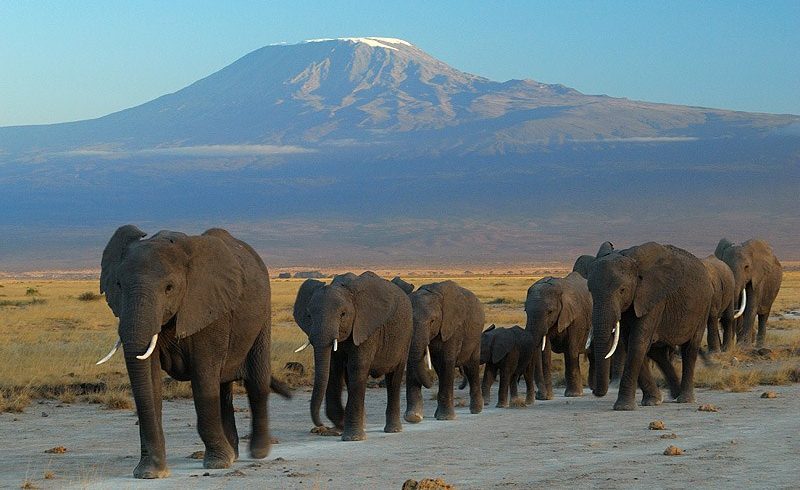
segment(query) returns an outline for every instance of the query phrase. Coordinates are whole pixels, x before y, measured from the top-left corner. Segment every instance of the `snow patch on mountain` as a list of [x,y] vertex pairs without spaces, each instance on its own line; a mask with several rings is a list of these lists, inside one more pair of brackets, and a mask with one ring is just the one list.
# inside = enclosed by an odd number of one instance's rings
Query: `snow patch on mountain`
[[397,48],[389,45],[392,44],[398,44],[408,46],[413,46],[412,44],[402,39],[382,37],[350,37],[348,38],[325,38],[306,40],[305,42],[311,43],[316,42],[344,41],[356,43],[363,43],[373,47],[378,47],[397,51]]

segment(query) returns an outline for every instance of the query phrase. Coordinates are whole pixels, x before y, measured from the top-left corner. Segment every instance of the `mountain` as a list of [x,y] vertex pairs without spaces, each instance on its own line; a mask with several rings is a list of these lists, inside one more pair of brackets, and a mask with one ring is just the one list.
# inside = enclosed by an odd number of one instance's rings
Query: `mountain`
[[[299,44],[265,46],[179,91],[97,119],[61,124],[0,128],[0,207],[0,233],[9,238],[0,251],[0,267],[29,267],[35,264],[93,264],[94,254],[117,224],[130,221],[199,231],[205,224],[237,228],[266,254],[283,263],[324,262],[353,263],[366,257],[376,263],[476,262],[568,259],[576,252],[591,252],[603,239],[685,241],[708,254],[721,235],[746,238],[756,233],[774,241],[778,249],[800,257],[796,242],[800,149],[800,116],[760,114],[644,102],[581,93],[571,88],[528,80],[494,81],[454,69],[405,41],[391,38],[316,39]],[[65,235],[72,237],[64,252],[59,251]],[[698,227],[710,234],[699,238]]]

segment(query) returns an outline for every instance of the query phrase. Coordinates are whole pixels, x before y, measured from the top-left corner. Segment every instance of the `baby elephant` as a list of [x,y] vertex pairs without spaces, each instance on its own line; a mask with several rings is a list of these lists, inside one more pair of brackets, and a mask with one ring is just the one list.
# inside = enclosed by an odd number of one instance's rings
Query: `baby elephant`
[[482,333],[481,342],[480,362],[485,365],[482,383],[482,392],[484,404],[488,404],[491,387],[499,370],[500,376],[500,385],[498,395],[497,407],[506,409],[509,405],[509,388],[512,400],[518,396],[517,387],[520,376],[524,375],[526,384],[526,404],[532,404],[534,400],[533,393],[533,371],[530,367],[533,356],[533,337],[531,333],[517,325],[510,328],[497,328],[494,324]]

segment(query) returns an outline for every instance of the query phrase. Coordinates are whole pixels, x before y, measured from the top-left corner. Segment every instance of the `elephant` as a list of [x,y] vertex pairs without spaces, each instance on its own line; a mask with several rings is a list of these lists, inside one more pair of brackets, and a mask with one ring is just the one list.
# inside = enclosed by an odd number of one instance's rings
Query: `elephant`
[[244,380],[252,415],[251,456],[259,459],[267,456],[270,449],[267,403],[271,389],[288,398],[289,390],[271,375],[270,356],[271,338],[270,287],[268,271],[258,254],[248,245],[221,229],[210,229],[198,236],[163,230],[150,238],[133,224],[117,228],[103,252],[101,263],[100,289],[113,313],[119,320],[119,339],[110,353],[97,363],[106,362],[122,345],[139,421],[141,457],[133,473],[135,478],[159,478],[168,476],[162,421],[162,369],[176,380],[191,382],[197,418],[197,429],[206,449],[203,464],[205,468],[228,468],[238,457],[238,437],[234,417],[232,387],[233,381]]
[[412,293],[415,287],[414,284],[407,282],[398,276],[396,276],[390,281],[402,289],[407,295]]
[[423,404],[421,387],[425,374],[420,372],[426,351],[439,380],[439,386],[435,416],[436,420],[452,420],[456,417],[453,401],[455,367],[462,367],[469,383],[470,391],[470,411],[474,414],[480,413],[484,407],[480,384],[480,342],[484,324],[483,306],[473,293],[450,280],[421,286],[410,295],[413,311],[414,330],[420,334],[416,334],[409,353],[406,387],[407,408],[404,417],[407,422],[418,423],[423,419]]
[[[579,355],[589,349],[586,345],[591,328],[592,298],[587,286],[587,281],[577,272],[572,272],[563,278],[545,277],[537,281],[528,289],[525,304],[525,310],[527,317],[526,329],[531,333],[531,339],[534,344],[534,360],[532,364],[536,370],[537,399],[553,399],[551,372],[551,352],[564,353],[566,386],[565,396],[570,397],[582,396],[583,388],[580,370]],[[594,373],[590,366],[590,376]]]
[[[702,259],[713,288],[713,293],[710,313],[707,322],[707,338],[708,348],[711,353],[721,349],[725,351],[730,349],[734,341],[734,319],[739,318],[744,310],[734,311],[734,278],[733,273],[728,265],[713,255]],[[721,324],[723,331],[723,340],[720,346],[719,328]]]
[[[593,394],[600,397],[607,393],[608,383],[609,359],[613,354],[621,337],[626,340],[627,352],[615,410],[634,410],[637,381],[643,392],[642,404],[646,406],[661,404],[661,393],[653,378],[646,355],[653,359],[662,371],[670,388],[671,396],[681,403],[694,402],[694,370],[711,305],[713,290],[710,279],[702,262],[690,253],[674,246],[649,242],[641,245],[618,251],[612,251],[594,261],[589,270],[588,287],[593,299],[592,319],[592,348],[595,361]],[[682,374],[680,380],[669,358],[674,346],[681,346]]]
[[[386,376],[387,401],[385,433],[401,432],[400,407],[400,391],[409,351],[413,326],[411,303],[407,295],[395,285],[371,272],[367,271],[358,276],[349,273],[335,277],[329,285],[312,279],[306,280],[299,289],[294,306],[294,319],[308,337],[310,345],[314,347],[315,375],[310,408],[312,421],[317,426],[322,426],[319,412],[324,392],[326,415],[342,433],[342,441],[358,441],[366,439],[364,409],[365,393],[368,377]],[[342,407],[342,393],[345,383],[348,391],[346,407]]]
[[[589,269],[590,265],[598,257],[606,255],[614,250],[613,244],[606,240],[600,247],[596,255],[582,255],[577,258],[572,270],[581,275],[584,279],[588,279]],[[617,383],[621,376],[625,362],[625,343],[621,341],[611,359],[610,376],[611,383]],[[589,386],[593,387],[594,382],[593,369],[593,359],[592,350],[588,348],[587,356],[590,361],[590,370],[588,378]]]
[[534,400],[533,393],[533,378],[530,366],[533,359],[534,348],[532,334],[518,325],[508,328],[498,328],[493,324],[481,334],[480,360],[481,364],[485,364],[482,386],[482,393],[484,404],[488,404],[490,397],[490,391],[499,370],[500,375],[497,408],[509,408],[509,389],[512,400],[518,397],[518,382],[520,377],[524,376],[526,383],[526,404],[532,404]]
[[782,268],[772,249],[766,241],[759,239],[751,239],[739,245],[735,245],[724,237],[717,245],[714,255],[730,267],[734,277],[734,291],[736,304],[744,305],[743,317],[736,331],[737,342],[747,345],[753,344],[755,318],[758,316],[757,347],[763,347],[766,337],[767,321],[774,301],[780,289],[782,280]]

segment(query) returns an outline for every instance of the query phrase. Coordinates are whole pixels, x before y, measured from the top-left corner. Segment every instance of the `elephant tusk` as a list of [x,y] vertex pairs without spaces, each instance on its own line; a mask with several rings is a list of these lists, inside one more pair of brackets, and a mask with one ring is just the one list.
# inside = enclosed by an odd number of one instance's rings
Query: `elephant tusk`
[[338,349],[338,339],[334,339],[333,346],[333,350],[335,353]]
[[747,299],[746,295],[746,291],[744,288],[742,291],[742,297],[741,304],[739,308],[734,314],[734,319],[741,317],[744,312],[746,304]]
[[310,341],[306,341],[303,345],[294,350],[294,353],[298,353],[304,350],[310,345]]
[[620,335],[620,324],[618,320],[613,331],[614,335],[613,343],[611,349],[605,357],[605,359],[609,359],[613,355],[617,348]]
[[589,349],[591,345],[593,335],[592,334],[592,330],[590,327],[590,329],[587,340],[585,345],[585,349]]
[[136,359],[145,360],[150,357],[150,356],[153,352],[155,349],[158,338],[158,334],[154,334],[154,335],[151,340],[150,344],[146,352],[142,355],[135,356],[138,358]]
[[426,356],[425,354],[428,369],[430,370],[434,368],[432,368],[432,363],[430,354],[429,347],[426,347]]
[[545,336],[543,336],[541,347],[541,351],[544,352],[545,350],[547,337]]
[[116,352],[121,345],[122,344],[121,339],[117,339],[117,340],[114,346],[108,354],[96,363],[96,365],[99,365],[108,361]]

